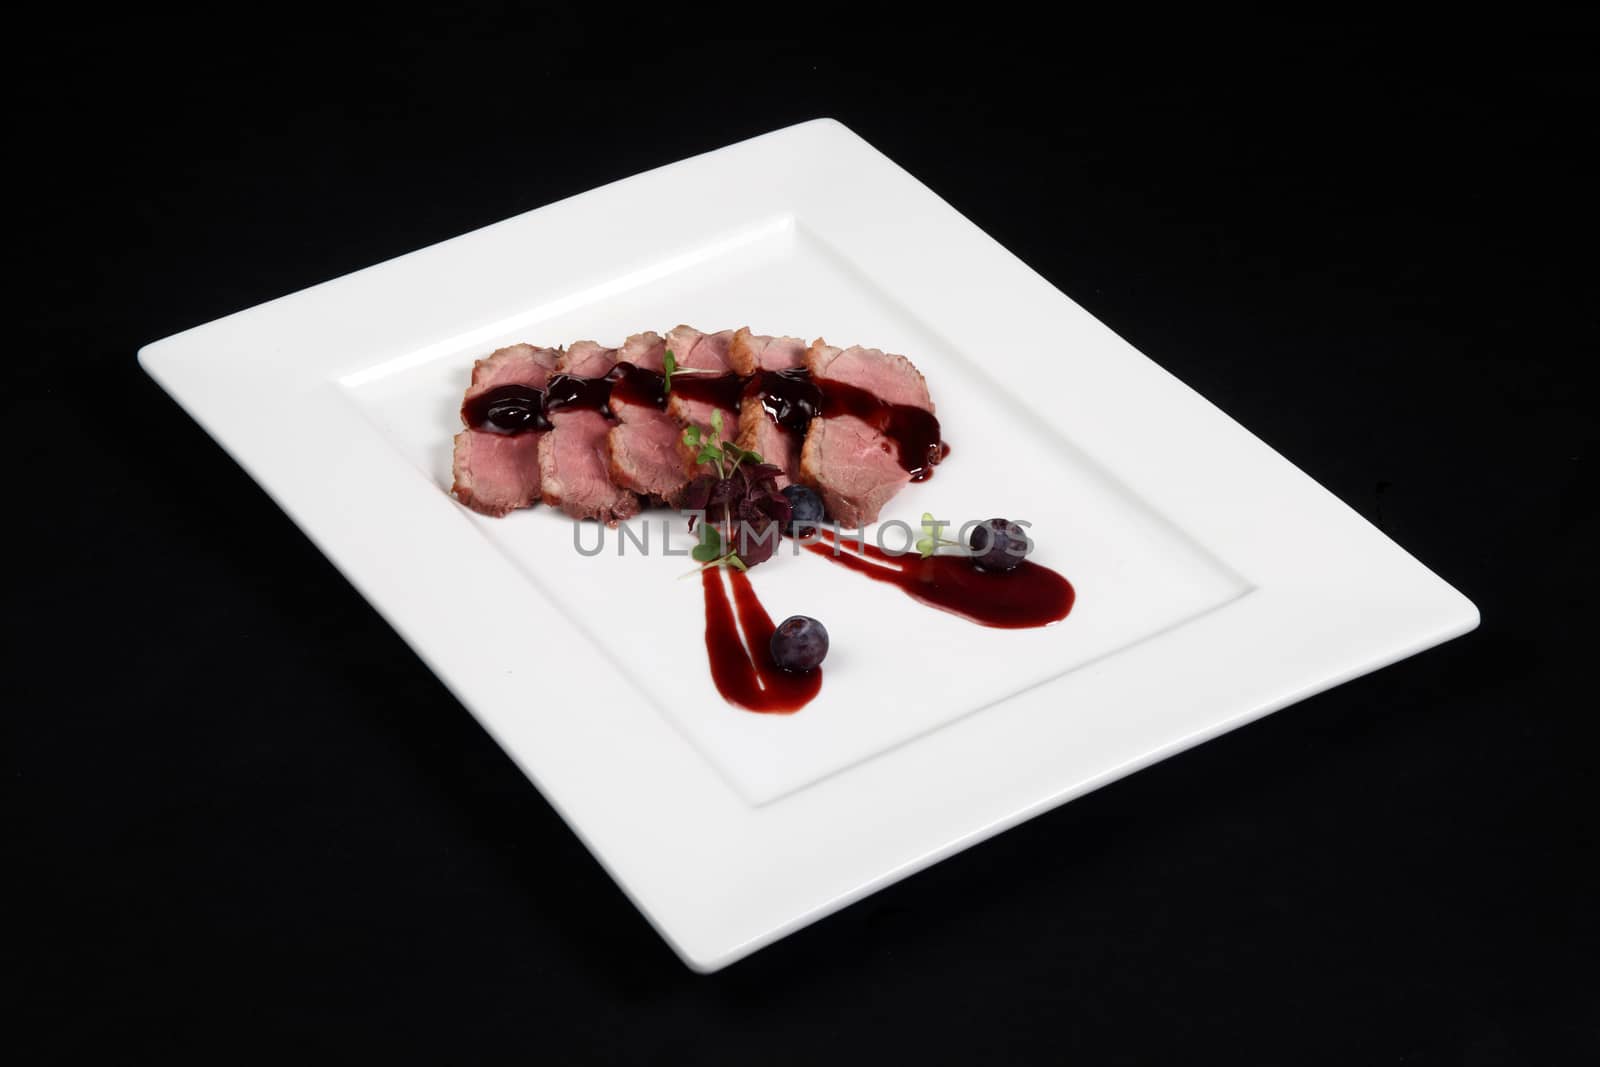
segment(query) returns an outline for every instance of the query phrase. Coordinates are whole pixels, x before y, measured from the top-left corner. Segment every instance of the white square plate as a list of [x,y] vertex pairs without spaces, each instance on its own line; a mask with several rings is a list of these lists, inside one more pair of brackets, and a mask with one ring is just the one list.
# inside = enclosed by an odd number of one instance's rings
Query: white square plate
[[[1473,605],[1281,457],[1106,329],[885,157],[837,123],[817,120],[634,177],[146,346],[140,361],[274,497],[509,752],[690,967],[709,972],[902,876],[1036,813],[1294,701],[1474,628]],[[899,494],[883,519],[1015,517],[1033,522],[1039,560],[1073,580],[1079,602],[1065,622],[1037,631],[990,631],[928,609],[818,558],[781,556],[752,574],[773,617],[801,612],[823,618],[834,638],[822,696],[796,716],[752,716],[718,698],[705,665],[699,583],[680,581],[687,561],[660,554],[664,533],[689,544],[668,513],[650,512],[629,524],[654,547],[647,557],[612,533],[599,556],[574,551],[574,525],[546,507],[494,521],[466,512],[445,493],[457,408],[473,359],[514,340],[554,345],[682,323],[865,344],[910,355],[927,376],[953,453],[934,478]]]

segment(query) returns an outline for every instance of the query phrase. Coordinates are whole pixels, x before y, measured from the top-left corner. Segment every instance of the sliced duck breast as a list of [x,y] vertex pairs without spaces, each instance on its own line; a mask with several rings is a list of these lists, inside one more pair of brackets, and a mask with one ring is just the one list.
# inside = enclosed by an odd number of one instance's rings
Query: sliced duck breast
[[739,432],[739,416],[737,407],[730,407],[708,400],[692,398],[674,390],[667,398],[666,412],[676,420],[681,428],[693,425],[709,431],[713,425],[715,416],[720,414],[722,427],[721,441],[734,441]]
[[910,475],[902,466],[893,442],[854,415],[814,419],[804,441],[800,463],[800,481],[819,491],[828,513],[844,529],[858,528],[876,520],[883,506],[910,481]]
[[776,371],[797,369],[803,366],[808,345],[800,338],[753,335],[746,326],[735,332],[729,344],[728,361],[733,370],[742,376],[749,377],[763,370]]
[[748,395],[742,399],[736,441],[740,448],[760,454],[766,463],[779,467],[784,473],[775,479],[779,489],[799,480],[802,445],[802,436],[779,425],[768,413],[760,396]]
[[470,384],[463,399],[463,405],[486,392],[504,385],[521,385],[542,390],[556,369],[563,355],[562,348],[542,348],[527,344],[515,344],[497,350],[487,357],[475,361]]
[[[679,394],[675,389],[668,399],[666,411],[679,426],[678,448],[682,461],[688,466],[690,479],[703,474],[716,473],[714,464],[696,464],[696,451],[682,440],[682,428],[692,425],[699,427],[708,435],[715,424],[715,417],[720,415],[721,427],[720,442],[735,441],[739,430],[739,418],[737,410],[704,400],[692,399]],[[676,504],[676,499],[668,501]]]
[[614,483],[650,499],[675,505],[692,473],[692,465],[679,447],[684,425],[662,407],[659,376],[664,370],[665,340],[653,331],[629,336],[617,353],[618,364],[627,363],[637,368],[615,386],[609,406],[618,423],[609,432],[607,444],[610,476]]
[[799,338],[755,335],[746,327],[735,332],[728,355],[737,372],[751,379],[741,400],[738,442],[743,449],[754,451],[784,472],[777,480],[780,487],[798,480],[802,440],[810,415],[820,403],[820,395],[809,380],[804,360],[809,347]]
[[587,340],[575,342],[567,348],[557,372],[584,378],[604,378],[618,361],[618,350],[606,347],[596,342]]
[[669,331],[665,339],[665,349],[673,352],[675,363],[678,368],[705,371],[729,372],[731,368],[727,354],[735,331],[727,330],[712,334],[708,334],[686,325],[680,325]]
[[871,394],[883,403],[916,407],[933,414],[935,409],[924,378],[907,357],[860,346],[834,348],[818,338],[807,351],[803,360],[814,381],[826,391],[829,382],[843,383]]
[[675,503],[692,473],[692,466],[681,445],[683,425],[664,411],[651,407],[628,404],[615,408],[619,421],[609,431],[607,442],[608,470],[613,483],[647,497],[667,503]]
[[516,435],[504,435],[464,429],[454,438],[452,494],[463,504],[475,511],[493,517],[501,517],[514,510],[531,506],[540,499],[539,441],[545,434],[532,432]]
[[655,500],[675,504],[693,471],[693,465],[680,446],[685,425],[661,405],[661,382],[659,377],[645,370],[634,370],[617,383],[611,394],[610,409],[617,421],[608,434],[607,445],[610,477],[615,484]]
[[[804,356],[807,369],[825,397],[824,416],[812,419],[800,454],[799,481],[819,491],[831,516],[844,527],[858,527],[876,521],[883,506],[913,478],[908,466],[937,463],[937,425],[925,379],[908,358],[864,347],[837,348],[817,339]],[[931,447],[932,456],[903,456],[894,433],[912,424],[930,430],[918,449]]]
[[[538,457],[539,432],[529,432],[512,435],[468,428],[455,435],[453,450],[451,492],[465,507],[498,518],[516,509],[529,507],[540,499],[540,472]],[[471,382],[463,400],[463,406],[485,393],[505,385],[519,385],[535,389],[544,388],[561,355],[561,349],[519,344],[502,348],[474,364]]]
[[607,439],[613,424],[602,412],[586,408],[576,408],[552,413],[549,418],[553,428],[542,436],[538,448],[541,496],[545,502],[578,519],[593,519],[612,525],[639,512],[641,505],[638,495],[611,482]]
[[642,369],[660,373],[664,372],[664,355],[667,346],[663,338],[652,330],[630,336],[616,353],[616,362],[626,362]]
[[558,369],[563,376],[551,388],[549,420],[552,426],[540,448],[541,492],[544,501],[579,519],[594,519],[611,525],[640,511],[641,502],[629,488],[611,481],[608,437],[615,424],[609,416],[607,392],[612,387],[603,381],[617,365],[619,350],[586,339],[569,345]]
[[[693,425],[708,430],[713,426],[713,416],[720,414],[722,427],[721,440],[730,441],[736,438],[739,426],[738,397],[739,386],[728,360],[728,351],[735,331],[727,330],[709,334],[687,325],[680,325],[667,332],[665,350],[672,351],[677,369],[703,373],[674,376],[666,405],[666,412],[683,427]],[[680,439],[679,448],[693,475],[711,470],[710,466],[695,468],[693,452]]]

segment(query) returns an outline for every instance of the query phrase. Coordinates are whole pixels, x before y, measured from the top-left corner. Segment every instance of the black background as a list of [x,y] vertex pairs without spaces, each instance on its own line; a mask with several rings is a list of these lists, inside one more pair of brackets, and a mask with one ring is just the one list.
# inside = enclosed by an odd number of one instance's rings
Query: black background
[[[75,20],[11,40],[13,266],[21,269],[23,342],[3,362],[10,552],[5,607],[6,881],[20,888],[2,955],[18,981],[10,1040],[28,1062],[82,1059],[111,1048],[133,1058],[231,1060],[340,1051],[396,1060],[757,1063],[838,1060],[1471,1064],[1580,1063],[1600,1049],[1597,1031],[1593,656],[1593,412],[1579,376],[1597,356],[1593,141],[1596,40],[1570,27],[1439,27],[1401,40],[1390,26],[1168,25],[1040,27],[988,10],[999,26],[868,30],[861,9],[816,9],[768,31],[743,12],[691,23],[675,10],[405,15],[391,7],[347,24],[254,8],[171,22]],[[1485,621],[1473,635],[1325,694],[1026,824],[707,978],[688,973],[491,740],[257,487],[134,364],[140,344],[620,177],[824,114],[847,123],[1145,352],[1237,418],[1475,600]]]

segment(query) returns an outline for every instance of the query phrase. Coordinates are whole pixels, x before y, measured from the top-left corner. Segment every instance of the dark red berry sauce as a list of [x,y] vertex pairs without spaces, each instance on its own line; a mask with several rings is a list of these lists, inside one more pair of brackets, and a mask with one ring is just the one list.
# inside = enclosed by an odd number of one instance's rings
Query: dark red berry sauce
[[873,580],[891,584],[918,601],[988,627],[1014,629],[1042,627],[1065,619],[1075,603],[1075,589],[1065,577],[1050,569],[1026,560],[1009,572],[981,571],[965,556],[940,555],[924,558],[914,554],[892,555],[871,544],[838,543],[825,534],[820,541],[806,546],[808,550]]
[[[773,661],[769,644],[776,627],[756,595],[748,574],[732,568],[708,567],[702,573],[706,615],[705,641],[713,680],[722,696],[729,702],[751,711],[766,713],[793,713],[808,704],[821,690],[822,668],[802,673],[786,671]],[[741,641],[740,627],[746,637]]]
[[532,431],[542,431],[550,428],[545,409],[546,395],[544,390],[515,384],[502,386],[484,393],[464,403],[461,413],[463,423],[469,427],[496,434],[511,435]]

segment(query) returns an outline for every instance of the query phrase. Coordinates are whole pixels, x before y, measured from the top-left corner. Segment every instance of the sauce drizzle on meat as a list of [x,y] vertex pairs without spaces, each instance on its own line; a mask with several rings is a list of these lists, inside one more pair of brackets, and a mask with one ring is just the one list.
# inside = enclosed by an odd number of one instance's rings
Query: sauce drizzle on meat
[[[667,392],[663,375],[625,362],[616,364],[605,377],[591,378],[565,374],[553,375],[544,390],[514,384],[497,387],[466,401],[460,413],[466,427],[502,434],[550,430],[549,416],[564,410],[589,409],[613,418],[612,399],[665,409]],[[688,399],[707,402],[724,409],[736,410],[747,381],[735,374],[712,374],[684,371],[673,375],[671,390]]]
[[506,435],[548,430],[551,426],[546,416],[546,390],[511,383],[485,392],[464,403],[461,413],[462,421],[467,427],[491,433]]
[[735,373],[714,374],[679,371],[673,375],[671,382],[671,392],[689,400],[705,402],[727,410],[737,410],[740,398],[745,388],[745,380]]
[[813,417],[854,416],[896,443],[900,466],[909,473],[913,482],[926,481],[945,454],[939,422],[933,414],[916,406],[886,403],[870,392],[842,382],[830,381],[822,388],[805,369],[761,372],[750,379],[746,393],[760,398],[763,408],[779,427],[803,439]]
[[812,419],[822,411],[824,394],[804,368],[777,371],[762,371],[752,377],[747,388],[749,394],[758,397],[767,415],[781,428],[803,437]]

